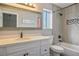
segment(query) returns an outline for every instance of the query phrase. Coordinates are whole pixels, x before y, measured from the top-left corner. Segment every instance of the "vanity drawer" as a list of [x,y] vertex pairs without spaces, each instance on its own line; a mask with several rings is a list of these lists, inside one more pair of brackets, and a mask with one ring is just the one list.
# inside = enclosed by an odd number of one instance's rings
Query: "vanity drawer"
[[9,56],[25,56],[23,55],[27,52],[24,50],[20,51],[19,51],[6,55]]
[[21,43],[17,44],[11,45],[7,47],[7,53],[11,53],[16,52],[22,50],[31,48],[40,46],[40,42],[38,40],[37,42],[35,41],[33,42],[23,43],[19,44]]
[[13,44],[15,45],[11,45],[7,47],[7,52],[8,54],[16,52],[22,50],[27,49],[27,44]]
[[0,56],[5,56],[7,54],[6,51],[6,47],[0,47]]
[[10,56],[40,56],[40,48],[39,47],[37,48],[33,48],[25,50],[18,51],[7,55]]
[[44,45],[46,46],[41,46],[41,55],[49,54],[49,46],[48,46]]

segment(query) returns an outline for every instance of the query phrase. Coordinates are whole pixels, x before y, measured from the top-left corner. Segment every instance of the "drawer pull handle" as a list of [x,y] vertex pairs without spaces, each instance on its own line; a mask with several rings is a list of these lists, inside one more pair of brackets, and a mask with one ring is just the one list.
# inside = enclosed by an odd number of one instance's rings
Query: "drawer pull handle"
[[28,53],[26,53],[22,56],[28,56]]
[[46,51],[47,51],[47,49],[43,50]]

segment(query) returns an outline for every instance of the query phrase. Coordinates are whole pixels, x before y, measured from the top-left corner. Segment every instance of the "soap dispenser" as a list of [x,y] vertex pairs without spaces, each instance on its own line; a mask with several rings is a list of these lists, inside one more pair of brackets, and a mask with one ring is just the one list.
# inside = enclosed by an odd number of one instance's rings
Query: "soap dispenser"
[[20,36],[20,38],[23,38],[23,33],[21,31]]

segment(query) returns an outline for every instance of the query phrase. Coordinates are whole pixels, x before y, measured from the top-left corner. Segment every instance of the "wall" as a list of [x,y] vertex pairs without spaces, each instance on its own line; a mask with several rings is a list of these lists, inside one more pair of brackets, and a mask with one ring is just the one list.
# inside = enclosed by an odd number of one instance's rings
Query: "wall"
[[[41,29],[41,30],[38,30],[36,29],[36,30],[33,30],[31,29],[31,30],[27,29],[26,30],[10,30],[10,31],[9,30],[2,30],[0,31],[0,35],[1,36],[0,39],[9,38],[9,37],[18,37],[21,31],[23,31],[24,34],[28,34],[29,35],[29,34],[33,34],[33,35],[52,35],[52,32],[54,37],[54,43],[57,43],[59,39],[58,39],[58,35],[61,34],[61,18],[60,15],[58,13],[60,13],[61,11],[57,11],[57,10],[60,10],[60,8],[59,7],[54,5],[54,4],[51,4],[51,3],[36,3],[37,4],[37,8],[42,11],[43,8],[49,9],[56,12],[55,13],[54,12],[52,17],[53,17],[53,24],[52,25],[53,25],[53,29],[45,29],[45,30],[43,30]],[[25,10],[14,8],[13,7],[7,7],[7,6],[5,6],[3,7],[3,6],[0,6],[0,9],[1,9],[5,11],[6,10],[10,12],[15,12],[15,13],[18,13],[20,16],[19,20],[22,18],[23,15],[26,16],[23,13],[25,13]],[[6,7],[4,8],[4,7]],[[23,12],[21,13],[21,12]],[[16,34],[16,35],[15,35]],[[7,36],[6,36],[7,35]]]
[[[22,32],[25,34],[29,34],[27,35],[31,34],[38,35],[36,34],[41,35],[42,34],[41,31],[43,30],[36,30],[38,29],[32,30],[33,29],[29,30],[30,29],[23,30],[19,29],[21,30],[14,29],[16,30],[13,29],[9,30],[4,30],[0,29],[0,39],[10,38],[19,37],[17,36],[21,37],[19,36],[21,31]],[[11,13],[18,14],[18,21],[20,27],[21,25],[21,20],[25,17],[27,17],[25,15],[26,11],[25,10],[12,7],[3,5],[0,5],[0,14],[1,15],[2,11],[3,12],[7,12]],[[0,26],[2,26],[2,20],[2,16],[0,16],[0,20],[0,24],[1,24]]]
[[[54,15],[52,17],[53,18],[53,22],[52,25],[53,25],[53,29],[46,29],[46,30],[42,30],[43,35],[50,35],[53,34],[53,44],[55,44],[59,42],[60,39],[58,38],[58,35],[61,35],[62,36],[62,17],[60,16],[59,13],[62,13],[62,11],[61,8],[55,5],[53,3],[51,7],[51,3],[48,4],[44,4],[44,5],[43,4],[39,4],[40,5],[40,7],[44,7],[53,11],[53,13],[52,14]],[[52,8],[51,8],[52,7]],[[54,12],[55,11],[55,12]]]
[[[42,4],[38,4],[39,7],[42,7],[40,9],[44,8],[52,10],[52,14],[54,14],[52,16],[53,20],[52,18],[53,21],[52,26],[53,24],[53,29],[46,29],[42,30],[42,34],[45,35],[52,35],[53,33],[53,44],[54,44],[58,43],[58,39],[59,41],[58,37],[59,33],[61,36],[62,34],[61,30],[62,32],[61,27],[61,18],[59,14],[57,13],[61,13],[61,12],[60,7],[57,6],[53,4],[49,3],[48,4],[46,3]],[[53,12],[54,10],[55,12],[56,13]],[[59,10],[60,10],[60,11],[56,11]]]
[[62,22],[63,24],[62,28],[63,32],[62,31],[63,36],[63,40],[66,42],[74,44],[79,45],[79,24],[75,24],[69,25],[66,24],[67,19],[70,19],[68,20],[78,18],[79,20],[79,4],[74,4],[76,5],[73,5],[67,8],[63,9],[63,18]]
[[[40,19],[41,17],[39,13],[35,13],[27,10],[24,10],[16,8],[12,8],[4,5],[0,5],[0,13],[1,11],[0,16],[1,14],[1,17],[3,12],[8,13],[18,14],[17,15],[17,27],[37,27],[36,24],[36,19],[39,15]],[[34,22],[30,24],[27,24],[23,23],[23,20],[33,20]],[[1,18],[2,20],[2,17]]]
[[[51,3],[37,3],[38,7],[38,9],[42,11],[44,7],[46,9],[52,10],[53,8]],[[52,35],[52,31],[53,33],[52,29],[43,29],[42,31],[42,35]],[[55,5],[54,7],[56,7]]]
[[60,15],[58,14],[61,13],[62,13],[61,8],[60,9],[57,5],[56,8],[53,4],[52,8],[53,6],[53,32],[54,40],[54,44],[58,43],[60,39],[59,40],[58,35],[61,35],[62,37],[62,31],[61,27],[62,23],[61,24],[62,19]]

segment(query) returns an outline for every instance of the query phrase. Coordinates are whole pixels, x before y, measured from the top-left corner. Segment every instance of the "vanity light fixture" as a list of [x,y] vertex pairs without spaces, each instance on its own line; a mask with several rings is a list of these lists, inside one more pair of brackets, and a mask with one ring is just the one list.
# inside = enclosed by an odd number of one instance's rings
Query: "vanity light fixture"
[[37,5],[30,3],[25,4],[30,7],[35,8],[36,6]]
[[28,3],[29,6],[32,6],[34,4]]
[[37,7],[35,6],[37,5],[30,3],[20,3],[19,4],[23,5],[33,8]]
[[35,3],[34,5],[33,3],[33,7],[36,7]]

